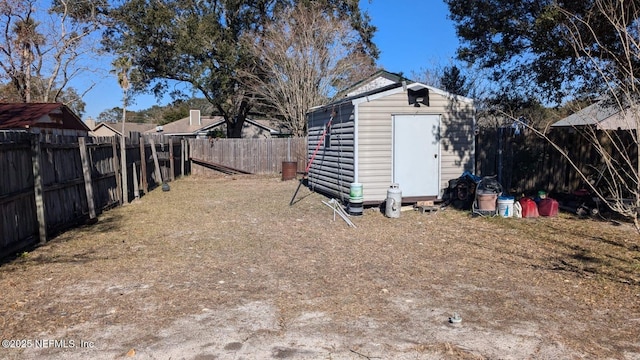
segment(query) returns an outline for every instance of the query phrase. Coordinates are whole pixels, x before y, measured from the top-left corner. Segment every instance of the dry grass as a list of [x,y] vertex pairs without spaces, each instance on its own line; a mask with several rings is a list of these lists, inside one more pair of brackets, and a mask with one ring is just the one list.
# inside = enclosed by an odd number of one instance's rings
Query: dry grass
[[481,346],[425,339],[420,322],[447,317],[450,311],[460,311],[468,328],[540,339],[542,345],[560,344],[561,352],[578,356],[619,358],[640,352],[640,238],[630,226],[570,217],[527,219],[473,218],[464,212],[445,210],[431,215],[404,211],[399,219],[388,219],[374,209],[366,209],[363,216],[352,218],[358,228],[352,229],[340,220],[333,223],[331,210],[321,203],[324,197],[302,188],[295,206],[288,205],[297,184],[269,177],[192,177],[172,183],[170,192],[154,191],[136,203],[104,213],[97,224],[66,232],[40,248],[0,267],[0,326],[3,340],[59,333],[82,335],[88,328],[139,326],[139,337],[130,339],[122,348],[154,340],[154,334],[181,317],[199,313],[203,308],[240,306],[250,301],[268,301],[276,305],[279,331],[285,333],[302,314],[321,313],[333,319],[324,330],[353,337],[368,333],[366,322],[384,324],[386,331],[414,344],[407,351],[455,359],[491,357],[496,353]]

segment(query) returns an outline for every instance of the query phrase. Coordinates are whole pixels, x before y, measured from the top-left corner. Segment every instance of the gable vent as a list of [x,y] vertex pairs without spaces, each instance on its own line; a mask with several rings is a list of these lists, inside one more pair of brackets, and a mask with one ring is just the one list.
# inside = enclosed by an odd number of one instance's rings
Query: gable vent
[[408,101],[409,105],[413,105],[417,107],[419,107],[421,103],[422,104],[429,106],[429,98],[428,89],[426,88],[421,88],[423,89],[416,90],[408,89]]

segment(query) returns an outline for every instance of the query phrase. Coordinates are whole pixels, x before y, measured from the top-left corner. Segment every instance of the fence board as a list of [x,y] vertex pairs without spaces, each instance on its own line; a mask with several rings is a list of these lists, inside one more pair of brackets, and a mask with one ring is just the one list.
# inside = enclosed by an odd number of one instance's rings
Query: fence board
[[31,139],[32,170],[34,181],[33,180],[34,188],[34,194],[36,213],[36,217],[38,224],[38,236],[41,244],[46,242],[47,236],[46,230],[47,230],[46,224],[45,205],[43,198],[44,194],[44,181],[43,179],[41,146],[39,140],[35,138]]
[[90,169],[88,153],[85,138],[79,138],[79,145],[82,164],[82,169],[84,182],[87,201],[89,212],[90,219],[94,219],[96,216],[95,205],[93,193],[92,176]]

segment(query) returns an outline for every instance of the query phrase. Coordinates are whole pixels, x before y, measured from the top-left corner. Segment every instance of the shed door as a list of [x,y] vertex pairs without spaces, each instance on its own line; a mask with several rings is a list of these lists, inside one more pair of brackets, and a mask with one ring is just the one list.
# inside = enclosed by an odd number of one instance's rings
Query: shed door
[[394,115],[393,120],[393,182],[398,183],[402,192],[402,197],[423,196],[439,196],[440,168],[439,164],[440,160],[439,131],[440,115]]

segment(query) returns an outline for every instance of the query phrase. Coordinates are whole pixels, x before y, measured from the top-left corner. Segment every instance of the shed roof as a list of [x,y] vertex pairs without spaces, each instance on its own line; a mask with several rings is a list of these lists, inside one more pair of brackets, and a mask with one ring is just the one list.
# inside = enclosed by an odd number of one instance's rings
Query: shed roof
[[61,103],[0,103],[0,129],[17,129],[40,128],[52,128],[90,131],[87,125],[72,111],[65,105]]
[[401,84],[403,80],[408,80],[401,75],[387,71],[382,69],[377,71],[368,77],[353,84],[343,91],[341,92],[341,96],[337,96],[345,98],[355,96],[392,84]]
[[398,93],[407,90],[405,89],[415,90],[426,89],[431,92],[462,102],[473,103],[473,99],[453,94],[437,88],[417,82],[403,80],[376,88],[344,98],[342,98],[328,104],[317,106],[310,108],[308,112],[312,112],[319,109],[324,109],[328,107],[335,106],[346,103],[358,103],[370,101]]

